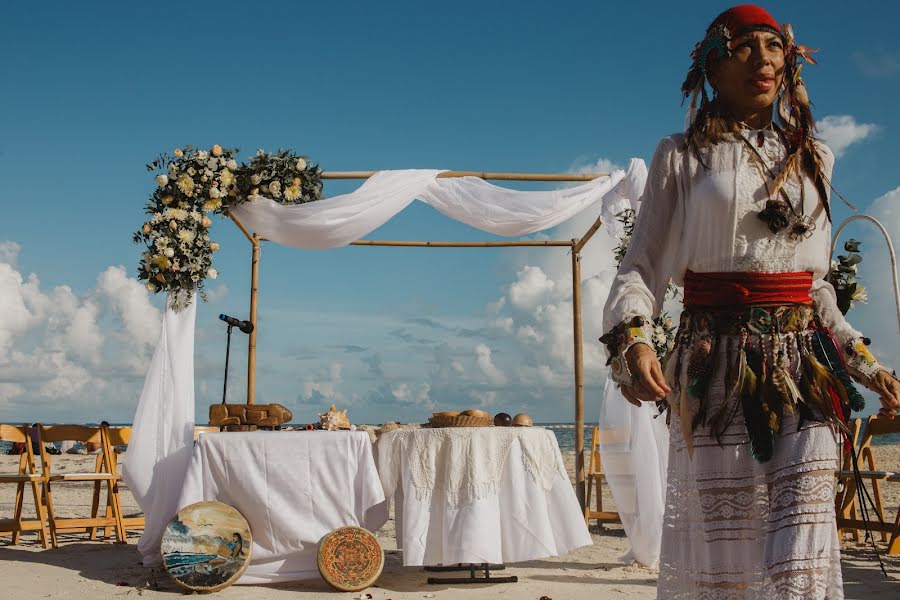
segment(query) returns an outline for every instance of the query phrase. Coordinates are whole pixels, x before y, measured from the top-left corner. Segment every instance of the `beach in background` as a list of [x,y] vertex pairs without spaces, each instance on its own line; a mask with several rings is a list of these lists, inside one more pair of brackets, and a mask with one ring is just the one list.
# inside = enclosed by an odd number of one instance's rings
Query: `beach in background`
[[[511,565],[507,571],[520,577],[518,584],[451,586],[429,586],[425,581],[428,575],[420,568],[404,568],[396,545],[393,515],[376,535],[386,551],[386,565],[377,587],[367,590],[375,600],[425,598],[496,599],[500,597],[535,600],[545,596],[559,600],[614,598],[633,600],[655,598],[656,571],[620,561],[630,547],[621,526],[592,527],[593,546],[578,549],[564,556]],[[162,570],[143,568],[135,546],[139,533],[131,533],[128,545],[86,541],[85,534],[61,534],[61,548],[43,551],[31,532],[24,536],[20,546],[9,546],[9,537],[0,537],[0,581],[9,597],[89,598],[116,600],[126,596],[170,597],[181,592]],[[890,577],[882,575],[870,546],[845,541],[843,559],[846,599],[865,599],[881,593],[886,598],[900,590],[900,557],[882,557]],[[278,586],[233,586],[216,594],[218,598],[239,599],[266,599],[303,591],[305,599],[354,598],[360,594],[335,592],[322,581],[310,581]],[[60,516],[89,516],[94,485],[76,482],[54,486],[54,504]],[[574,483],[574,427],[564,424],[550,425],[559,440],[566,466]],[[54,457],[55,472],[93,471],[95,456],[64,455]],[[872,450],[881,469],[900,470],[900,444],[878,445]],[[887,519],[894,520],[900,497],[900,484],[887,484],[882,486]],[[0,518],[12,515],[16,486],[1,485],[0,490]],[[121,495],[125,516],[140,515],[140,510],[126,488]],[[18,464],[17,456],[0,456],[0,473],[14,472]],[[615,510],[615,500],[604,485],[603,501],[605,510]],[[34,515],[30,493],[25,494],[25,514]],[[585,444],[589,444],[591,427],[586,430]]]

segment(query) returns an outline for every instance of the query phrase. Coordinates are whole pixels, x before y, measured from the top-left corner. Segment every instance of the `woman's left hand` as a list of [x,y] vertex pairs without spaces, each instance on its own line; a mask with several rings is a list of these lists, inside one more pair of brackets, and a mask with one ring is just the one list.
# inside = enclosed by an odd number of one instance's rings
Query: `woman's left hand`
[[880,399],[882,406],[877,416],[889,419],[893,419],[898,411],[900,411],[900,382],[886,370],[882,370],[877,372],[871,381],[871,389],[880,395]]

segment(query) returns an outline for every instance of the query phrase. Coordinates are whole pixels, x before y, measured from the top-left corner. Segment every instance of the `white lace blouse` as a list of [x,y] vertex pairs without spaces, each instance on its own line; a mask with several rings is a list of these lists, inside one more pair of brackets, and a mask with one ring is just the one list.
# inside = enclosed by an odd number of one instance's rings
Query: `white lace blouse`
[[[669,279],[681,286],[686,272],[812,272],[814,282],[811,294],[822,322],[830,329],[841,346],[861,335],[844,318],[837,306],[834,287],[823,279],[830,269],[831,227],[813,182],[805,176],[803,182],[803,213],[814,218],[815,228],[808,238],[792,239],[786,229],[774,235],[756,214],[765,206],[768,193],[762,175],[745,143],[738,137],[701,149],[704,167],[693,151],[684,147],[684,135],[678,134],[661,139],[653,158],[629,249],[614,280],[604,312],[603,329],[605,333],[616,325],[635,316],[651,319],[661,311]],[[746,130],[742,133],[756,148],[773,173],[781,173],[787,153],[777,132],[767,129],[762,131],[762,146],[758,142],[759,131]],[[784,189],[798,213],[801,197],[800,180],[792,175]],[[835,158],[828,146],[818,144],[829,180]]]

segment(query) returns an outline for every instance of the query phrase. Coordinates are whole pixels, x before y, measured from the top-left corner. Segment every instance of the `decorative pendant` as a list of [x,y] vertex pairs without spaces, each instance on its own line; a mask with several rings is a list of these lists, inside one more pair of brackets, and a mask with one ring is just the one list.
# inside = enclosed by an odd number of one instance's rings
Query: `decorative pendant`
[[790,208],[787,203],[779,200],[770,200],[766,201],[765,208],[758,213],[758,218],[765,222],[772,233],[777,233],[787,228],[791,220],[791,213]]
[[790,236],[792,240],[797,240],[801,238],[809,238],[813,233],[816,227],[816,226],[811,216],[806,215],[795,218],[791,224],[791,229]]

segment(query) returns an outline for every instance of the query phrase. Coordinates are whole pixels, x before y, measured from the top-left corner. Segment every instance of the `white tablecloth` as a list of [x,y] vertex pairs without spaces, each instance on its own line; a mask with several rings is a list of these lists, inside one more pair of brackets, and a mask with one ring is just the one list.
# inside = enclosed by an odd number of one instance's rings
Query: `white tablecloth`
[[486,428],[395,430],[381,435],[377,444],[377,458],[386,496],[394,495],[398,547],[402,548],[404,565],[446,565],[458,563],[511,563],[561,555],[575,548],[593,544],[563,462],[556,439],[551,431],[539,428]]
[[280,582],[318,577],[316,557],[318,541],[331,530],[344,526],[360,526],[374,532],[386,522],[388,515],[385,499],[373,458],[371,441],[365,432],[258,432],[203,433],[194,448],[192,459],[179,503],[179,508],[203,500],[219,501],[234,507],[248,520],[253,540],[251,564],[238,583],[249,584]]

